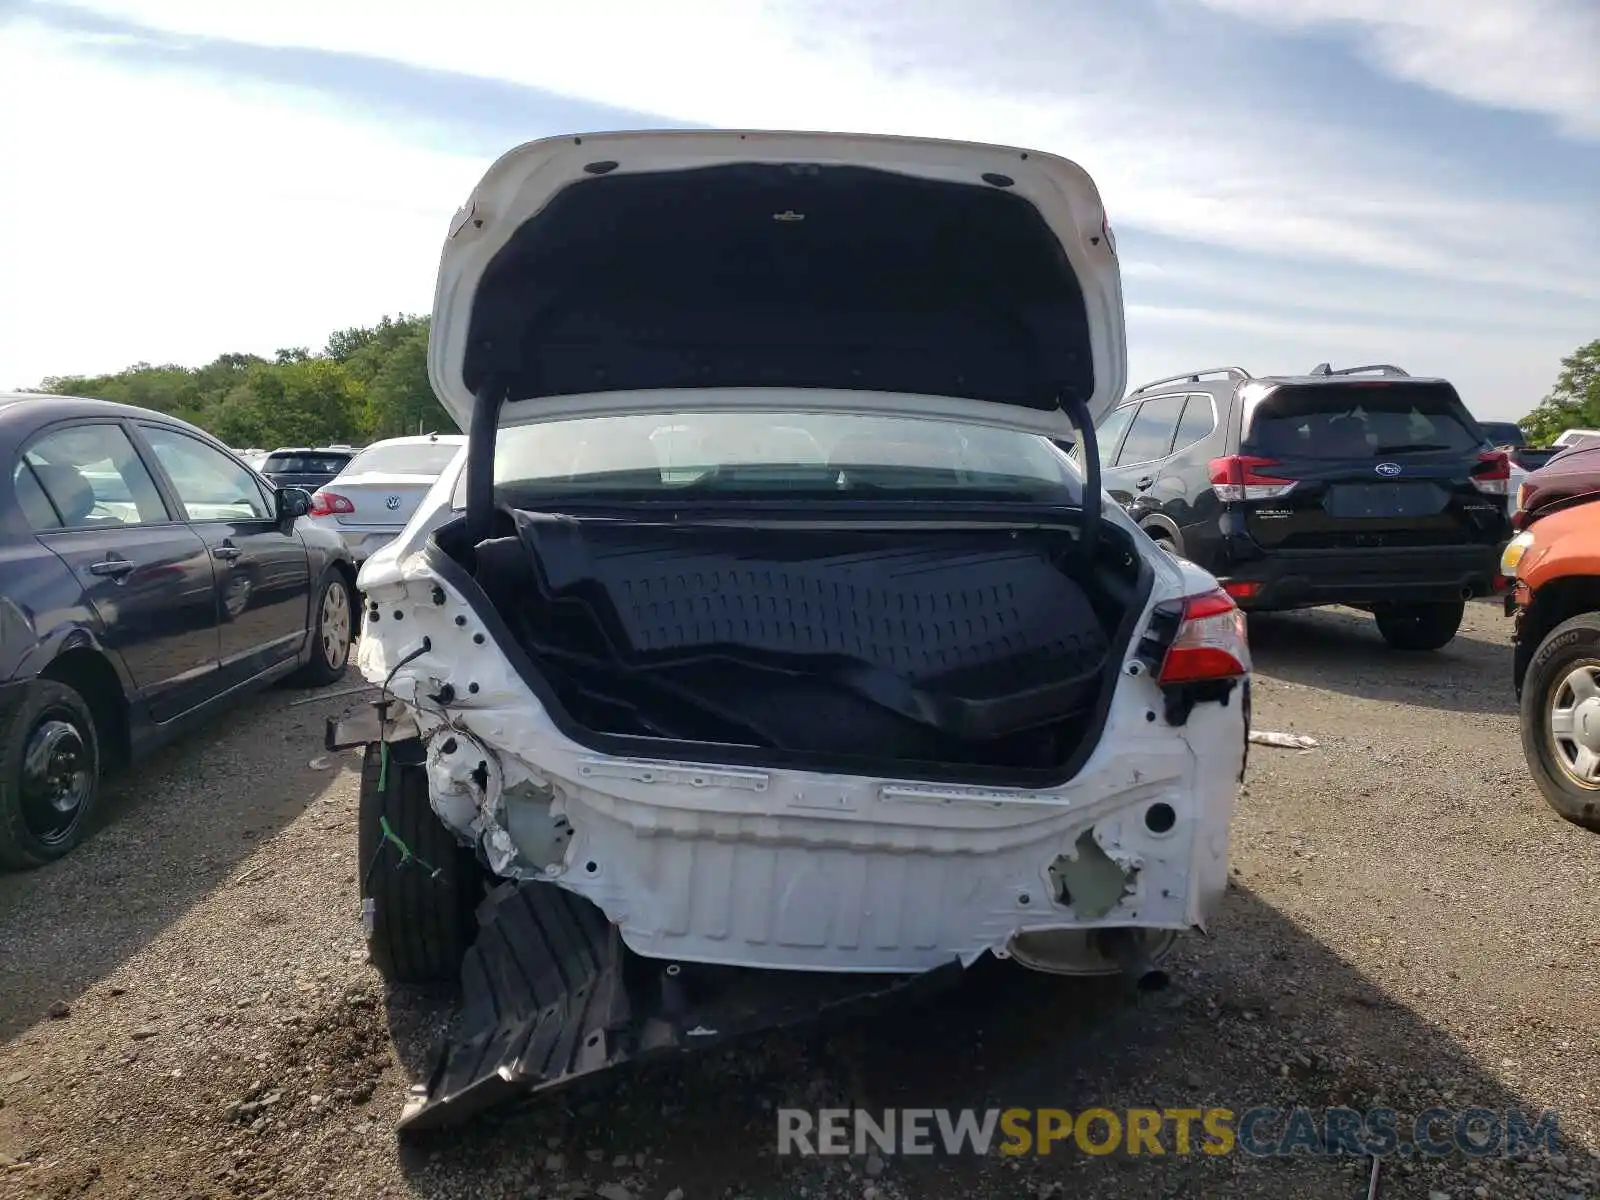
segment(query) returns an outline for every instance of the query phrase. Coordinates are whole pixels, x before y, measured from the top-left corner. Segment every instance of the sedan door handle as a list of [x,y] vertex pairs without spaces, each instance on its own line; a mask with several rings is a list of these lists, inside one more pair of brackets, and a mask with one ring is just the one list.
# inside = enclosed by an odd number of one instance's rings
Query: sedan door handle
[[244,553],[239,548],[230,546],[220,546],[213,549],[212,554],[217,558],[226,561],[232,561],[238,559]]
[[134,565],[131,561],[124,559],[107,558],[109,559],[90,563],[88,569],[91,574],[97,576],[119,578],[129,573],[134,569]]

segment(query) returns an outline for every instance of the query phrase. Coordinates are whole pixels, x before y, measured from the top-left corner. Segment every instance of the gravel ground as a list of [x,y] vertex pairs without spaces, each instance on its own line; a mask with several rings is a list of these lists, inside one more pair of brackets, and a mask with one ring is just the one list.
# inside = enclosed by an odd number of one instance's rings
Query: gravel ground
[[365,961],[357,917],[354,754],[321,762],[321,720],[351,701],[275,690],[118,782],[99,833],[63,864],[0,881],[0,1195],[166,1199],[259,1196],[600,1197],[604,1200],[1103,1196],[1343,1198],[1367,1195],[1366,1162],[1057,1153],[1033,1159],[806,1160],[774,1157],[774,1107],[1157,1106],[1335,1105],[1559,1108],[1566,1151],[1557,1158],[1385,1162],[1380,1197],[1600,1197],[1600,839],[1557,820],[1527,782],[1513,714],[1505,620],[1485,603],[1472,606],[1461,638],[1441,654],[1401,658],[1386,651],[1364,617],[1340,611],[1256,619],[1256,727],[1314,735],[1313,751],[1255,747],[1234,829],[1235,886],[1212,937],[1185,939],[1167,992],[1140,994],[1119,981],[1083,984],[983,966],[958,991],[823,1030],[768,1037],[737,1049],[664,1063],[413,1147],[396,1143],[393,1120],[449,1013],[449,997],[386,993]]

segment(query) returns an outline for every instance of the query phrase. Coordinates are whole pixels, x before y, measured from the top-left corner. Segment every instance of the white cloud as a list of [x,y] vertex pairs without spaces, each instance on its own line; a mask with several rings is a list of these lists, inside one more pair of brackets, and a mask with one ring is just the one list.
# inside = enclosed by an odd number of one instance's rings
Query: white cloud
[[35,384],[43,374],[115,370],[138,360],[204,362],[225,351],[321,344],[330,331],[403,308],[425,311],[431,304],[434,271],[451,207],[475,182],[482,165],[425,152],[368,126],[272,95],[198,90],[182,79],[124,76],[63,54],[46,39],[12,32],[0,45],[0,159],[12,168],[0,196],[0,256],[8,282],[0,292],[0,388]]
[[[1482,195],[1483,180],[1454,179],[1445,163],[1398,156],[1381,142],[1284,116],[1259,103],[1222,62],[1209,65],[1203,77],[1229,85],[1196,89],[1191,47],[1163,43],[1151,22],[1126,6],[1047,3],[1039,0],[932,0],[911,6],[890,0],[586,0],[585,4],[512,6],[503,0],[458,0],[448,19],[371,0],[280,0],[272,5],[216,5],[203,0],[87,0],[88,7],[168,29],[277,46],[317,46],[537,85],[562,94],[711,125],[918,133],[1034,146],[1075,157],[1096,176],[1114,220],[1243,249],[1414,270],[1453,278],[1600,293],[1599,272],[1573,272],[1570,251],[1545,249],[1568,230],[1581,246],[1589,219],[1551,204]],[[1532,225],[1547,233],[1539,245],[1508,249],[1502,231]],[[1355,178],[1338,164],[1363,163]]]
[[1396,363],[1414,375],[1449,378],[1478,418],[1512,420],[1529,413],[1554,382],[1559,360],[1578,344],[1571,336],[1555,332],[1520,332],[1487,340],[1475,332],[1444,329],[1398,331],[1383,322],[1274,315],[1270,308],[1232,309],[1133,304],[1128,306],[1130,384],[1229,362],[1257,374],[1304,372],[1323,360],[1340,367],[1375,362]]
[[[1589,212],[1500,190],[1437,154],[1402,153],[1381,135],[1316,123],[1263,103],[1221,35],[1166,36],[1149,8],[1026,0],[822,0],[587,0],[581,4],[459,0],[449,13],[362,0],[279,0],[271,5],[222,5],[200,0],[85,0],[91,10],[187,35],[344,52],[536,86],[566,96],[711,125],[917,133],[1036,146],[1075,157],[1093,172],[1129,245],[1137,228],[1282,261],[1282,270],[1213,275],[1214,303],[1275,316],[1204,324],[1145,311],[1130,318],[1136,371],[1154,338],[1164,356],[1248,342],[1273,371],[1345,354],[1325,339],[1373,334],[1382,358],[1433,355],[1447,337],[1389,323],[1413,310],[1492,322],[1496,312],[1523,313],[1496,339],[1458,335],[1457,377],[1485,378],[1523,407],[1543,390],[1569,335],[1538,333],[1537,312],[1565,315],[1600,308],[1600,249]],[[442,226],[485,164],[418,148],[414,130],[277,89],[231,87],[173,71],[157,79],[80,56],[60,34],[19,35],[0,43],[0,112],[26,105],[34,123],[0,122],[0,153],[51,187],[0,190],[0,261],[28,285],[0,298],[9,338],[0,383],[27,381],[46,371],[117,367],[135,357],[203,360],[221,350],[318,341],[330,328],[428,304]],[[1141,283],[1207,285],[1206,264],[1165,264]],[[1329,287],[1316,262],[1372,277]],[[1284,301],[1334,314],[1305,320],[1284,310]],[[1257,16],[1256,0],[1204,0]],[[1198,9],[1171,9],[1191,24],[1217,23]],[[1318,19],[1308,0],[1286,0],[1303,21]]]
[[1600,138],[1600,6],[1587,0],[1314,0],[1199,0],[1201,4],[1288,30],[1333,24],[1354,29],[1365,52],[1379,67],[1401,79],[1480,104],[1549,116],[1574,137]]

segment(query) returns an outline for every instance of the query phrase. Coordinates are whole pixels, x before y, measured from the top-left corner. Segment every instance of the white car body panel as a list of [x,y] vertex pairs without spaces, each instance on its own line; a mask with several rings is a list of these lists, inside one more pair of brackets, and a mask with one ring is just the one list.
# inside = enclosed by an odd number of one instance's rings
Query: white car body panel
[[[1176,931],[1208,925],[1226,890],[1230,820],[1245,756],[1245,719],[1240,702],[1198,704],[1180,728],[1148,717],[1163,708],[1159,686],[1138,664],[1124,670],[1097,750],[1074,780],[1053,789],[990,788],[681,761],[614,757],[590,750],[563,734],[481,625],[474,609],[419,554],[433,530],[450,518],[456,471],[441,477],[401,537],[366,562],[358,581],[369,607],[355,661],[362,675],[405,703],[427,742],[432,806],[463,840],[481,843],[495,872],[510,878],[542,879],[592,900],[614,922],[630,949],[649,957],[750,967],[867,972],[919,972],[958,958],[968,964],[986,951],[1003,955],[1019,931],[1125,926]],[[1089,919],[1053,901],[1049,869],[1087,830],[1111,861],[1136,873],[1125,895],[1108,911]],[[1148,603],[1211,591],[1217,582],[1194,564],[1154,552],[1158,581]],[[1146,829],[1143,812],[1159,800],[1172,806],[1177,821],[1163,834]],[[427,700],[447,684],[455,693],[447,715]],[[1128,518],[1107,498],[1106,519],[1131,528]],[[479,763],[488,763],[488,788],[480,790],[471,778]]]
[[1521,487],[1530,472],[1513,462],[1509,464],[1508,492],[1507,499],[1507,515],[1513,518],[1518,510],[1518,498]]
[[[1077,163],[1048,154],[991,145],[855,134],[713,131],[649,131],[548,139],[520,146],[497,159],[452,221],[439,270],[429,346],[429,379],[437,395],[461,429],[470,427],[474,400],[462,377],[474,298],[486,269],[518,228],[567,186],[590,177],[583,167],[600,159],[620,164],[609,175],[666,171],[734,163],[807,163],[874,168],[923,178],[976,184],[985,173],[1001,173],[1015,180],[1009,191],[1032,202],[1055,234],[1083,289],[1095,385],[1088,407],[1095,423],[1120,400],[1126,384],[1125,315],[1113,236],[1095,183]],[[806,392],[804,406],[789,392],[787,410],[832,411],[839,397],[854,397],[843,409],[880,415],[936,416],[1064,438],[1074,436],[1066,414],[964,399],[878,395],[869,408],[858,393]],[[509,399],[501,410],[500,425],[559,418],[664,411],[660,391]]]

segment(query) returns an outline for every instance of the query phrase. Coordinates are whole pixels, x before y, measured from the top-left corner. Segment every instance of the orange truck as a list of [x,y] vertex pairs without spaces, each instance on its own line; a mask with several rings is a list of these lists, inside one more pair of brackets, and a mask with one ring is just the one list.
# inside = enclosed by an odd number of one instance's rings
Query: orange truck
[[1600,490],[1558,499],[1528,514],[1524,527],[1506,546],[1500,567],[1507,578],[1506,611],[1514,620],[1514,682],[1519,700],[1521,733],[1529,772],[1551,807],[1570,822],[1600,833]]

